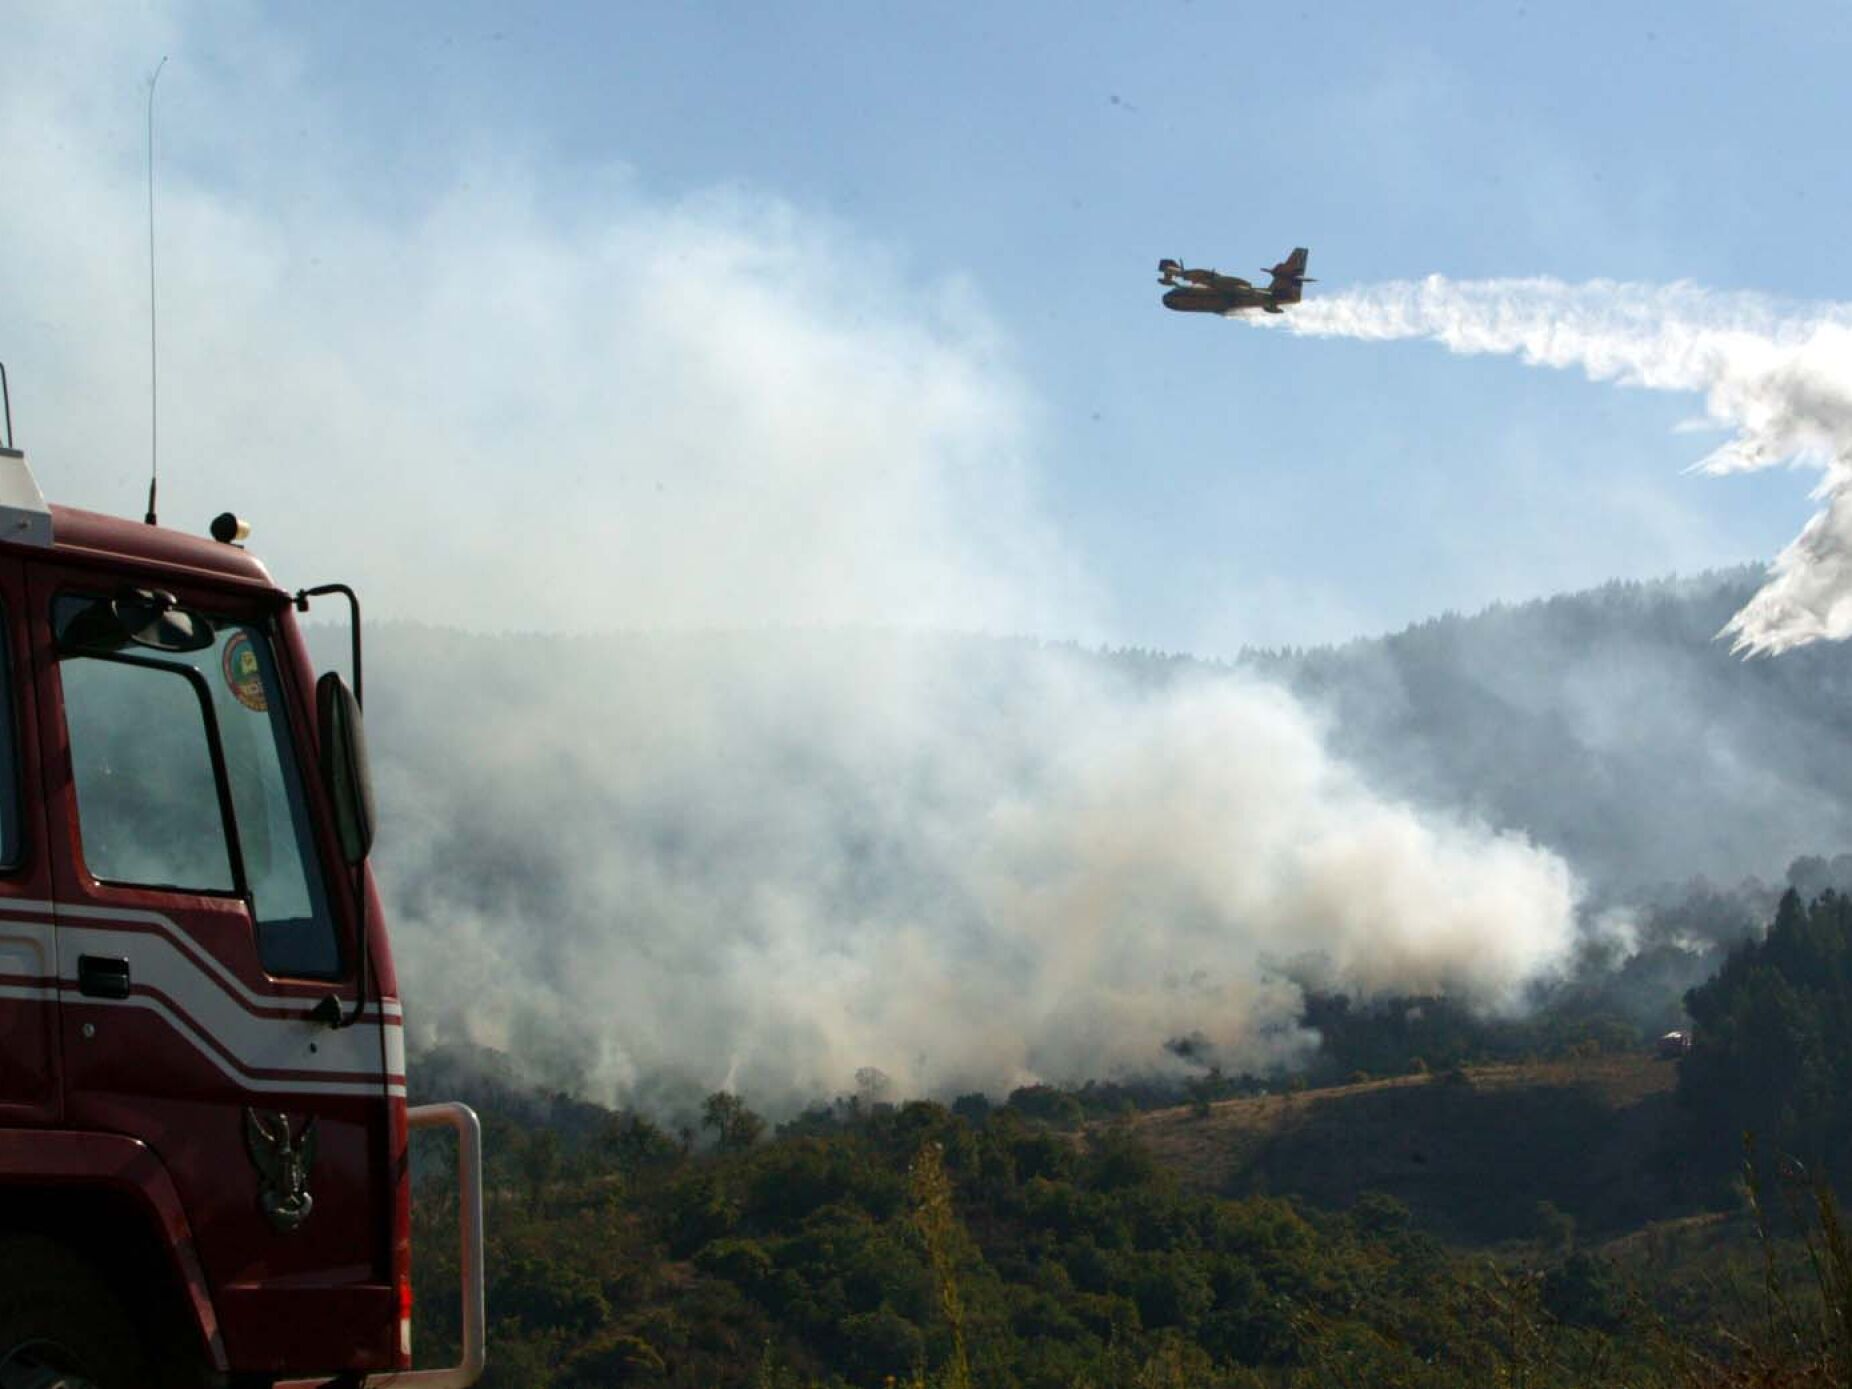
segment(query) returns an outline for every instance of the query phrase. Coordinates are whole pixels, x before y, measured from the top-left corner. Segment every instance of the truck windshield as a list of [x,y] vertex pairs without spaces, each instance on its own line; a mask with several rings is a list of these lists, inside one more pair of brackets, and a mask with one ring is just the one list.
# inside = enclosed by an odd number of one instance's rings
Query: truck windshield
[[[244,894],[250,903],[260,963],[271,975],[330,979],[340,973],[340,952],[329,912],[269,633],[262,625],[215,618],[213,645],[187,653],[152,652],[133,647],[92,652],[62,650],[60,668],[85,866],[103,882],[208,893]],[[62,643],[73,618],[97,601],[93,595],[64,595],[56,603],[53,619]]]

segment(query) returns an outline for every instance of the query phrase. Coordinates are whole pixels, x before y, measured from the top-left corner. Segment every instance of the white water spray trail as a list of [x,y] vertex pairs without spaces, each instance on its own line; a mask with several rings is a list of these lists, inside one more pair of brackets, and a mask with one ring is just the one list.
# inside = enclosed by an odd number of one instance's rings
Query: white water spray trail
[[1428,339],[1461,354],[1511,354],[1532,365],[1581,369],[1593,380],[1649,389],[1703,393],[1709,419],[1733,431],[1731,439],[1694,466],[1715,475],[1791,464],[1815,467],[1824,474],[1813,494],[1823,506],[1775,560],[1768,581],[1724,629],[1740,653],[1774,653],[1814,640],[1852,637],[1852,304],[1794,305],[1755,295],[1714,293],[1686,283],[1658,286],[1601,281],[1572,284],[1549,278],[1461,281],[1432,276],[1417,282],[1393,282],[1309,300],[1271,323],[1299,334],[1371,340]]

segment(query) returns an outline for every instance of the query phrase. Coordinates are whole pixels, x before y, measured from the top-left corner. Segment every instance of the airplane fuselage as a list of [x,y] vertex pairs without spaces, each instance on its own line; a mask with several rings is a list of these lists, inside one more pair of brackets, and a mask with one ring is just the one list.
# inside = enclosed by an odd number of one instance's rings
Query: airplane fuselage
[[1192,269],[1169,257],[1159,262],[1159,282],[1170,287],[1160,302],[1173,311],[1225,315],[1255,309],[1276,315],[1302,299],[1302,286],[1310,280],[1304,273],[1309,255],[1305,248],[1295,248],[1285,260],[1267,269],[1272,280],[1264,288],[1240,277],[1224,275],[1212,269]]
[[1253,288],[1241,288],[1226,290],[1196,287],[1178,287],[1168,291],[1160,300],[1165,307],[1176,311],[1224,314],[1255,309],[1271,313],[1283,312],[1270,291]]

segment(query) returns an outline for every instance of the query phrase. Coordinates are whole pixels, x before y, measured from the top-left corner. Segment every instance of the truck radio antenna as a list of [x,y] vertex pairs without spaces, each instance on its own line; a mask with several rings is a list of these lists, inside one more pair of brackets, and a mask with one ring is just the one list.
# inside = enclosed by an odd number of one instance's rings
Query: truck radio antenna
[[149,525],[157,525],[158,447],[158,373],[155,259],[154,139],[154,108],[155,88],[167,60],[165,54],[151,77],[147,108],[147,167],[150,329],[151,443],[151,477],[145,522]]

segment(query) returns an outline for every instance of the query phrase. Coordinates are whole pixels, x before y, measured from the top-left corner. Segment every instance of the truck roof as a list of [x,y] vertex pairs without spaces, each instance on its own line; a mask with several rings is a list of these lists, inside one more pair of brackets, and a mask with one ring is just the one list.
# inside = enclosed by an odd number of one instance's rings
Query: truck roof
[[51,553],[74,563],[101,562],[116,566],[125,564],[277,589],[265,567],[236,544],[71,507],[48,505],[23,451],[0,445],[0,546],[22,555]]
[[49,509],[52,517],[53,553],[65,558],[94,557],[189,571],[218,579],[229,579],[273,589],[277,587],[263,564],[238,546],[160,526],[54,504]]

